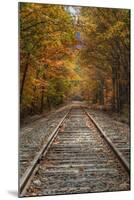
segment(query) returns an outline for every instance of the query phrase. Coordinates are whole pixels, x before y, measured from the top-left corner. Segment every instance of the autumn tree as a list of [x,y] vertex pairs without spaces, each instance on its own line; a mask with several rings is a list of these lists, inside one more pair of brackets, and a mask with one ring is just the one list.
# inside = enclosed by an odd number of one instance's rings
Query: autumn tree
[[[29,112],[34,112],[39,109],[42,113],[45,103],[46,105],[47,103],[50,108],[53,103],[55,97],[56,98],[55,102],[61,101],[64,99],[58,100],[57,99],[65,97],[59,92],[58,94],[57,91],[59,90],[58,85],[63,84],[62,90],[67,90],[67,80],[74,73],[72,69],[67,66],[71,63],[73,59],[75,52],[73,48],[75,44],[75,35],[74,22],[73,18],[68,11],[65,6],[60,6],[40,4],[30,3],[20,3],[20,67],[20,97],[21,109],[22,111],[29,110]],[[53,102],[50,98],[51,94],[53,98]],[[56,81],[54,84],[54,79]],[[56,79],[59,78],[59,80]]]
[[[130,78],[129,80],[130,72],[130,55],[129,57],[130,49],[130,33],[129,14],[130,16],[129,10],[121,9],[92,8],[88,8],[82,7],[79,18],[79,25],[81,32],[83,47],[81,51],[80,61],[82,66],[89,69],[89,79],[93,81],[96,86],[96,89],[94,89],[94,99],[96,95],[96,101],[100,101],[100,104],[104,104],[105,97],[111,95],[111,102],[114,110],[116,109],[119,113],[125,105],[129,106],[129,98],[130,94],[129,92],[130,88],[129,84]],[[97,79],[93,80],[92,74],[94,74]],[[108,85],[112,83],[112,88]],[[92,84],[88,86],[92,88]]]

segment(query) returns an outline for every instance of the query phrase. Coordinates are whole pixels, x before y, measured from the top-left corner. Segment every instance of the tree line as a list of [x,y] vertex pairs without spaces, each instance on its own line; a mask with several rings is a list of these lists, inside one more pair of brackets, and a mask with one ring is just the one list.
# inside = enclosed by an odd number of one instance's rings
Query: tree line
[[97,104],[111,106],[114,111],[120,112],[124,109],[129,109],[130,99],[130,11],[126,9],[98,8],[88,8],[84,7],[80,10],[79,21],[78,26],[81,33],[82,41],[82,46],[79,59],[79,62],[84,71],[83,74],[85,77],[85,81],[82,86],[84,95],[86,99],[89,99],[92,103]]
[[19,15],[20,21],[20,105],[20,109],[22,116],[29,114],[35,114],[33,113],[43,112],[44,108],[48,108],[51,109],[51,106],[55,106],[63,102],[67,98],[70,88],[70,81],[75,75],[73,68],[73,62],[75,55],[75,51],[74,46],[76,42],[75,37],[74,19],[67,8],[68,7],[62,6],[50,5],[30,3],[20,3]]
[[20,3],[19,14],[20,23],[19,27],[20,39],[19,45],[20,51],[20,108],[21,116],[24,117],[30,114],[40,113],[44,111],[44,109],[49,109],[62,103],[73,96],[80,96],[92,105],[100,105],[111,109],[120,113],[124,110],[129,110],[130,100],[130,11],[126,9],[98,8],[78,7],[73,7],[76,13],[70,12],[69,6],[40,4],[34,3]]

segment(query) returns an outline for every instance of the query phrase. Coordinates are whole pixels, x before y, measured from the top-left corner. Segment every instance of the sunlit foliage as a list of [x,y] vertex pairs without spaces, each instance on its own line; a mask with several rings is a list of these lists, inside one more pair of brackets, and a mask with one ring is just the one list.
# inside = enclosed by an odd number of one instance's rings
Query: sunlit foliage
[[20,3],[19,17],[20,21],[20,96],[21,112],[23,115],[39,113],[56,106],[75,96],[81,96],[82,99],[86,100],[92,105],[100,105],[104,107],[108,107],[119,112],[129,108],[130,86],[130,11],[123,9],[90,8],[86,7],[77,7],[71,8],[67,6],[39,4],[33,3]]

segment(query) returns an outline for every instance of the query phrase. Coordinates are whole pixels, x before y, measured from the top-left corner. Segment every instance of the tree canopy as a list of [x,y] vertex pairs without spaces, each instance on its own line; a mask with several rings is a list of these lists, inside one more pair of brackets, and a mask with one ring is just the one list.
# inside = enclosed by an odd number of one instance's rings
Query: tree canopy
[[121,9],[92,8],[91,9],[84,7],[81,10],[79,23],[82,36],[83,47],[81,50],[79,60],[80,65],[84,68],[84,74],[86,70],[87,77],[85,74],[87,81],[85,87],[89,92],[88,99],[91,95],[90,101],[91,100],[95,103],[104,105],[105,104],[110,104],[113,108],[119,112],[123,109],[124,106],[129,105],[130,87],[130,32],[130,24],[129,17],[130,13],[129,10]]
[[91,104],[109,106],[118,112],[127,107],[129,107],[130,87],[130,11],[126,9],[118,9],[78,7],[73,7],[58,5],[51,5],[32,3],[20,3],[19,15],[20,23],[19,29],[20,35],[20,97],[21,111],[22,115],[33,114],[38,112],[42,112],[46,108],[51,109],[52,106],[58,105],[75,95],[79,95]]

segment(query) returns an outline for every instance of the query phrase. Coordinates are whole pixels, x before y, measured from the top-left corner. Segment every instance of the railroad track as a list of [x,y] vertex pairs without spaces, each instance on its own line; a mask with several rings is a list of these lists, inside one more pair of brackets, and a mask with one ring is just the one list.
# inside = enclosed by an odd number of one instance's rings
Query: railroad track
[[128,124],[123,124],[120,122],[115,120],[111,120],[111,119],[105,112],[101,112],[98,110],[94,110],[90,109],[87,107],[85,107],[85,109],[90,116],[98,123],[100,128],[101,128],[102,132],[104,132],[114,145],[119,152],[120,152],[122,158],[123,157],[126,161],[129,168],[130,160],[130,142],[131,144],[130,137],[130,133],[129,126],[126,125]]
[[61,120],[51,135],[48,139],[47,144],[44,145],[37,155],[33,161],[31,166],[27,169],[26,173],[22,177],[20,184],[20,196],[34,196],[59,194],[92,192],[113,191],[130,190],[130,179],[129,175],[130,173],[129,166],[127,162],[120,154],[116,148],[103,132],[92,117],[88,114],[84,108],[79,106],[73,106],[65,115]]
[[56,112],[52,115],[47,118],[42,117],[40,120],[35,120],[37,121],[21,129],[20,135],[19,138],[19,177],[25,176],[24,175],[30,164],[30,162],[32,166],[32,162],[44,144],[44,142],[47,143],[47,140],[48,138],[57,126],[68,111],[68,108]]

